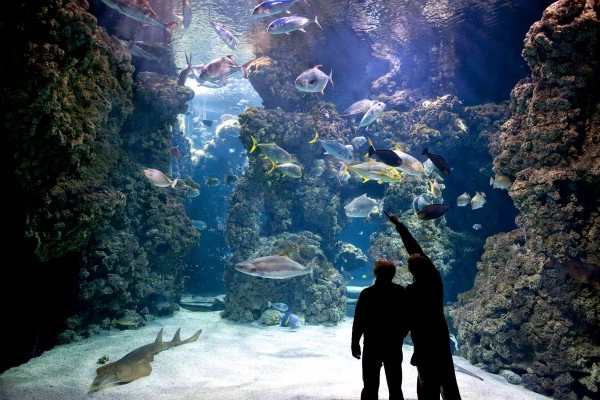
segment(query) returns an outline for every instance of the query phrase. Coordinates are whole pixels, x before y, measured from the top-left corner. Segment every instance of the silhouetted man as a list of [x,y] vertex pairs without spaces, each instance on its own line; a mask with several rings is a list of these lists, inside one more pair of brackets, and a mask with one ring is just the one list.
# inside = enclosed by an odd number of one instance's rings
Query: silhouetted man
[[391,282],[397,270],[395,266],[390,260],[380,259],[374,265],[373,272],[376,278],[373,285],[362,290],[357,301],[352,331],[351,349],[353,357],[361,359],[360,339],[363,335],[362,369],[363,381],[363,388],[361,394],[361,400],[377,400],[380,383],[380,373],[382,365],[384,367],[390,400],[404,400],[401,387],[402,379],[402,350],[403,338],[408,334],[407,321],[401,316],[406,307],[405,300],[405,291],[403,286]]
[[419,400],[439,400],[441,394],[444,400],[461,400],[456,379],[450,344],[449,332],[443,310],[443,287],[441,275],[402,222],[398,219],[397,215],[384,212],[395,226],[409,255],[408,262],[409,272],[413,275],[414,281],[406,287],[407,302],[409,306],[409,325],[414,348],[411,364],[416,366],[418,371],[417,392]]

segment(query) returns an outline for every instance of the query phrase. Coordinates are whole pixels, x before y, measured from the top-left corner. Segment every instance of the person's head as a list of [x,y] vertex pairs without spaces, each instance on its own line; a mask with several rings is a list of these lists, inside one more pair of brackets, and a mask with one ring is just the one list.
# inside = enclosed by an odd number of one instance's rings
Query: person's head
[[418,253],[414,253],[409,256],[408,261],[408,269],[415,279],[416,281],[420,275],[421,277],[428,272],[430,268],[431,264],[430,259],[426,256],[422,254]]
[[373,268],[373,272],[377,280],[386,281],[392,281],[393,278],[396,272],[396,266],[390,261],[384,258],[380,258],[375,264]]

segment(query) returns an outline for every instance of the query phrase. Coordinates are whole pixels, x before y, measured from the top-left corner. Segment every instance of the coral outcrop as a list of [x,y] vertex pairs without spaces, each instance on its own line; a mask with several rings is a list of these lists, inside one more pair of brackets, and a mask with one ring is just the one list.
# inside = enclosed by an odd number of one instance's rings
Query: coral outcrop
[[600,2],[561,0],[548,7],[541,20],[533,25],[527,34],[523,54],[532,71],[530,77],[519,82],[512,92],[510,105],[512,116],[502,127],[500,142],[494,148],[494,170],[515,180],[509,192],[520,214],[517,220],[518,230],[488,238],[485,251],[473,289],[461,296],[453,314],[458,339],[462,344],[462,355],[494,372],[507,369],[521,376],[528,387],[559,399],[597,399],[600,393],[600,290],[596,276],[600,275],[599,227],[600,171],[600,124],[600,85],[598,79],[600,72]]

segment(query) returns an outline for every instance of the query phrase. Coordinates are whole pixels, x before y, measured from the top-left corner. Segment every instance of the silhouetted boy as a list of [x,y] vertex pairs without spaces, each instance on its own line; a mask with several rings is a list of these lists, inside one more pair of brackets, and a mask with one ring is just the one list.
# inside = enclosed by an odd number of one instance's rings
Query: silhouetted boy
[[363,342],[362,362],[363,388],[361,394],[361,400],[377,400],[380,383],[380,373],[382,364],[384,367],[390,400],[404,400],[401,387],[402,379],[402,350],[403,338],[408,334],[407,321],[401,316],[406,307],[405,300],[405,291],[403,287],[392,282],[397,269],[391,261],[384,259],[380,259],[374,265],[373,272],[376,278],[373,285],[362,290],[357,301],[352,331],[351,349],[353,357],[361,359],[360,337],[364,335]]
[[414,281],[406,287],[406,295],[410,310],[409,325],[414,348],[411,364],[416,366],[418,371],[417,392],[419,400],[439,400],[441,394],[444,400],[461,400],[456,379],[450,344],[449,332],[443,310],[443,287],[441,275],[402,222],[398,219],[397,215],[384,212],[395,226],[402,239],[409,256],[408,261],[409,272],[413,275]]

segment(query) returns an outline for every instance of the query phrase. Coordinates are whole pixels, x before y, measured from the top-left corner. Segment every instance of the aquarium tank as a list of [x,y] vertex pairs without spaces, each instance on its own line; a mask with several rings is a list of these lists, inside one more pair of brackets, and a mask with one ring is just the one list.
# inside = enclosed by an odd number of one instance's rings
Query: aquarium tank
[[[274,307],[266,305],[267,296],[296,311],[304,323],[334,327],[352,316],[359,291],[373,283],[372,266],[381,257],[397,264],[396,284],[411,284],[404,247],[383,211],[398,214],[443,276],[445,317],[465,359],[489,372],[511,371],[530,390],[559,400],[600,398],[600,0],[335,0],[283,1],[267,10],[256,0],[23,0],[10,5],[2,17],[2,125],[5,136],[5,255],[2,283],[4,334],[10,335],[11,350],[0,359],[0,372],[24,363],[59,344],[81,342],[99,332],[170,316],[182,309],[218,311],[222,319],[247,324],[261,322]],[[257,279],[240,263],[269,256],[277,257],[278,279]]]

